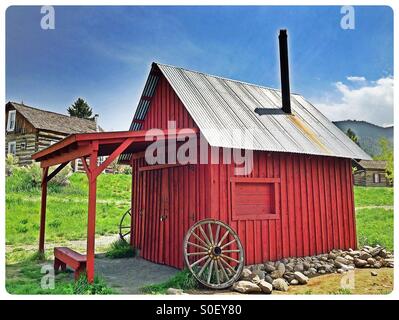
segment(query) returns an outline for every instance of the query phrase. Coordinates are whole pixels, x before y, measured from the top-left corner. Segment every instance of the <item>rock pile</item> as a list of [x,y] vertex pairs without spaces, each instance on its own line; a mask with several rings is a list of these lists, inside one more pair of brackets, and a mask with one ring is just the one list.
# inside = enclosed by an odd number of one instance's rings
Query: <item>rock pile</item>
[[259,264],[247,266],[242,272],[241,279],[232,286],[233,290],[243,293],[270,293],[274,290],[287,291],[289,285],[306,285],[311,277],[332,273],[343,273],[356,268],[370,268],[377,269],[383,267],[393,268],[394,264],[394,259],[393,254],[382,247],[377,245],[376,247],[366,246],[358,250],[333,250],[327,254],[323,254],[298,258],[285,258],[274,262],[268,261],[263,264]]

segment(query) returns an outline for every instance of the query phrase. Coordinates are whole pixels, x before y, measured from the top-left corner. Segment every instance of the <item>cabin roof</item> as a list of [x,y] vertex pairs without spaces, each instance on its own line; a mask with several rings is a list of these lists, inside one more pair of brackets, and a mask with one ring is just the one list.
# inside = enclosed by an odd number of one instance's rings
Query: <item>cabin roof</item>
[[371,161],[366,160],[362,160],[357,163],[364,169],[373,170],[384,170],[386,169],[387,161],[383,160],[369,160]]
[[39,109],[22,104],[14,102],[10,102],[6,105],[11,105],[37,129],[45,130],[67,134],[96,132],[96,125],[95,121],[66,115],[49,111]]
[[153,63],[151,71],[149,75],[131,125],[130,130],[141,130],[140,120],[144,119],[150,105],[150,99],[154,93],[161,73],[166,78],[211,146],[220,147],[282,152],[329,156],[357,159],[371,160],[370,156],[350,139],[305,98],[298,94],[291,94],[291,102],[292,114],[286,114],[281,109],[281,94],[279,90],[235,80],[229,79],[158,63]]

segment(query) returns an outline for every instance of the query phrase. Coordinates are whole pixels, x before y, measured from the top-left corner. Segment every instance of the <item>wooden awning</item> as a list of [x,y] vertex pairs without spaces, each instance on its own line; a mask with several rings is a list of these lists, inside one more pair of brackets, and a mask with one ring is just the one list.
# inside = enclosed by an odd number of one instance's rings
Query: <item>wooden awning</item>
[[[122,153],[134,153],[144,151],[146,147],[155,141],[173,139],[178,135],[183,135],[189,137],[198,133],[198,129],[188,128],[181,129],[173,129],[173,131],[163,130],[122,131],[120,132],[104,132],[81,134],[73,134],[53,145],[32,155],[33,159],[39,162],[43,170],[42,181],[41,208],[39,248],[39,252],[44,252],[45,226],[47,195],[47,183],[72,160],[81,159],[82,163],[87,175],[89,183],[88,206],[87,243],[86,257],[87,261],[86,266],[87,277],[89,282],[94,281],[95,226],[96,210],[96,186],[97,176],[113,161]],[[106,160],[98,165],[98,156],[108,156]],[[49,173],[49,166],[59,165],[50,175]],[[89,162],[85,161],[89,158]]]

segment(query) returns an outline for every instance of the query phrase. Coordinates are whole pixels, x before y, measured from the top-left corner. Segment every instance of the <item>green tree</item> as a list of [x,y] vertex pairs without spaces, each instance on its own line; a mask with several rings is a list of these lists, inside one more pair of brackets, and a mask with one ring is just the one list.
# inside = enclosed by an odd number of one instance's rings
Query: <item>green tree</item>
[[387,138],[383,137],[379,140],[380,151],[381,150],[379,155],[374,157],[375,160],[384,160],[387,162],[386,169],[386,175],[390,182],[392,183],[394,179],[394,171],[393,160],[394,162],[393,145]]
[[356,135],[354,131],[353,131],[349,128],[348,127],[346,134],[350,139],[358,145],[359,145],[358,137]]
[[88,119],[92,119],[92,109],[82,98],[78,98],[67,110],[69,115],[81,118]]

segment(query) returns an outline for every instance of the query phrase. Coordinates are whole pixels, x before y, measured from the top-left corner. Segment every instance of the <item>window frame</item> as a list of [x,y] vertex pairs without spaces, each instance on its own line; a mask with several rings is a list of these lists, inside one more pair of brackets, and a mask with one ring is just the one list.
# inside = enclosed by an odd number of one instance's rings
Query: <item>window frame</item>
[[[9,141],[7,147],[8,147],[7,152],[7,154],[11,154],[15,156],[17,151],[16,145],[16,141],[15,140],[13,141]],[[10,145],[14,145],[14,147],[15,153],[11,153],[10,150]]]
[[[7,132],[10,132],[15,131],[16,121],[16,110],[9,110],[8,114],[7,123]],[[13,127],[11,128],[10,124],[11,124],[10,118],[11,120],[11,115],[13,115],[14,119],[13,123]]]
[[381,182],[380,175],[379,173],[373,173],[373,183],[379,183]]
[[[229,206],[231,213],[231,219],[234,221],[259,220],[280,220],[280,182],[281,182],[280,178],[262,178],[240,177],[230,177],[231,189],[231,193]],[[235,197],[235,191],[237,183],[259,183],[272,184],[274,189],[274,213],[258,214],[250,214],[244,216],[237,214],[236,210]]]

